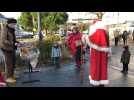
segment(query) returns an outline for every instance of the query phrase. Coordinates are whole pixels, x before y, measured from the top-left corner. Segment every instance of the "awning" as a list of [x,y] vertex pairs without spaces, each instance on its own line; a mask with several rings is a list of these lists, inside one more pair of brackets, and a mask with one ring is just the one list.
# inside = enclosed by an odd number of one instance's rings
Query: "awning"
[[7,20],[3,18],[0,18],[0,23],[6,22]]

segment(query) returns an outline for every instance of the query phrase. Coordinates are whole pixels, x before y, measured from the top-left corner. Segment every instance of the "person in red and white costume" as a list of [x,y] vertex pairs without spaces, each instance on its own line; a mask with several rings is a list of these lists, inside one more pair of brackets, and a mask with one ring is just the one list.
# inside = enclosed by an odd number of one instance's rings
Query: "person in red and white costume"
[[67,43],[69,47],[71,50],[71,52],[73,56],[75,59],[76,67],[79,68],[80,68],[81,64],[82,65],[83,62],[82,59],[83,61],[82,57],[84,53],[84,47],[83,49],[84,45],[82,43],[82,33],[79,32],[79,27],[77,26],[73,26],[72,29],[72,33],[68,36]]
[[109,41],[107,32],[107,28],[104,22],[100,20],[94,20],[91,24],[90,28],[90,32],[88,37],[86,37],[87,44],[89,45],[91,49],[90,50],[90,73],[89,77],[90,83],[91,85],[96,86],[105,85],[109,83],[108,78],[107,72],[108,62],[108,55],[110,51],[111,53],[111,48],[109,46]]

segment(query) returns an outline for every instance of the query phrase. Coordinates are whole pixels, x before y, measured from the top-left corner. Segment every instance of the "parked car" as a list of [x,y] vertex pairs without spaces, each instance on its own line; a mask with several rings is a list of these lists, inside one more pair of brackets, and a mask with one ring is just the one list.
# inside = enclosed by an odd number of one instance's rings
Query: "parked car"
[[20,38],[18,39],[23,38],[33,38],[35,36],[31,33],[27,32],[22,32],[18,34],[16,34],[16,37],[17,39]]
[[[37,32],[38,33],[34,33],[34,38],[39,39],[39,33]],[[44,38],[46,35],[43,31],[42,34]]]

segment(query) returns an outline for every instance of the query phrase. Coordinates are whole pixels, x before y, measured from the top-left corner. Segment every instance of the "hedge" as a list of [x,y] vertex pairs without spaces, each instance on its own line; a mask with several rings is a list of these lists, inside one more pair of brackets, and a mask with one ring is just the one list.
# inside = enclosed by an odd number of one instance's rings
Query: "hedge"
[[[45,64],[47,65],[52,63],[51,60],[51,52],[52,44],[56,41],[60,41],[62,42],[61,46],[62,52],[62,57],[61,62],[64,62],[69,61],[70,57],[70,53],[69,48],[64,45],[64,42],[65,38],[63,37],[61,37],[57,35],[47,35],[44,40],[40,42],[39,40],[29,39],[22,39],[18,41],[22,42],[20,41],[27,42],[34,42],[35,46],[35,47],[39,48],[40,52],[39,62],[39,66],[41,66]],[[22,64],[21,60],[19,56],[17,56],[17,66],[21,66]]]

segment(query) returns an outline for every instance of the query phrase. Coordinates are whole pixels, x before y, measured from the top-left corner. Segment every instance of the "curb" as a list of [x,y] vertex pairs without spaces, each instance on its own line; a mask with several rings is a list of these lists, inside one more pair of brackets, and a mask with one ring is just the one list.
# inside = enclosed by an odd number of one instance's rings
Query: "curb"
[[[110,66],[112,67],[109,67],[115,70],[121,71],[122,69],[118,67],[111,65]],[[134,71],[128,71],[128,74],[134,76]]]

